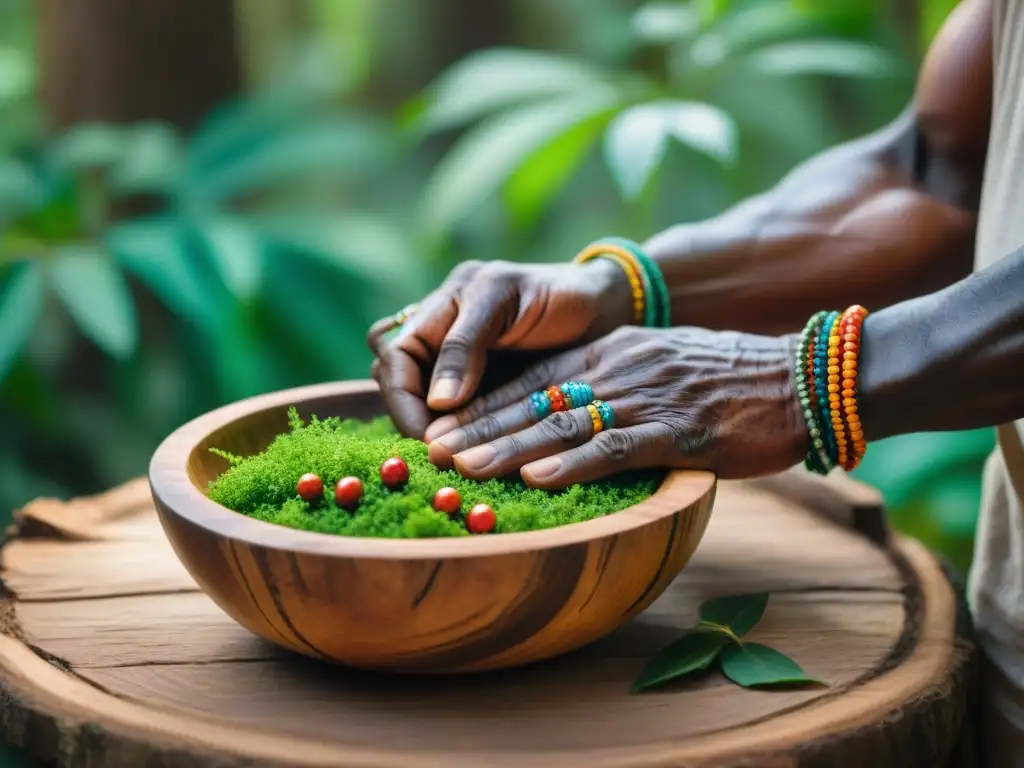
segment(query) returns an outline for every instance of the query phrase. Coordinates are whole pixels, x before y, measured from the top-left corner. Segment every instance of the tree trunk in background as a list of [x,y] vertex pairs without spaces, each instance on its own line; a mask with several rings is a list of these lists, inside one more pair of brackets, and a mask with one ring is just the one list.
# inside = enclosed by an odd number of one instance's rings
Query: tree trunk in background
[[128,122],[147,119],[163,119],[189,130],[210,108],[239,91],[240,79],[233,0],[38,0],[40,94],[52,125],[57,128],[85,120]]
[[439,71],[471,52],[485,48],[512,44],[516,35],[509,0],[490,0],[484,3],[477,0],[435,0],[436,15],[433,20],[436,38],[435,61]]
[[[236,35],[235,0],[37,0],[37,55],[40,81],[39,96],[49,128],[56,132],[81,121],[96,121],[125,124],[146,120],[163,120],[189,132],[214,107],[239,93],[242,80]],[[62,393],[111,406],[117,397],[110,388],[110,364],[95,346],[79,336],[66,358],[58,388]],[[111,480],[99,478],[87,455],[70,467],[66,461],[60,471],[44,464],[42,474],[61,474],[63,482],[76,492],[92,492]],[[158,337],[168,326],[167,310],[135,290],[142,339]],[[118,205],[115,215],[145,210],[146,201],[129,201]],[[45,456],[53,452],[46,446],[41,446]]]

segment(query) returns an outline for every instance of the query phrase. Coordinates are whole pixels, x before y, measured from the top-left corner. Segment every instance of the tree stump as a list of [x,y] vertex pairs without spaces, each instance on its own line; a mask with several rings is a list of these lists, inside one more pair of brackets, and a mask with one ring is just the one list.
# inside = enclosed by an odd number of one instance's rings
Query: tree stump
[[[38,758],[63,765],[240,766],[717,766],[862,766],[902,768],[973,765],[966,719],[974,684],[973,649],[957,595],[937,561],[917,542],[887,533],[876,494],[850,481],[819,481],[803,474],[789,473],[757,482],[723,482],[705,538],[685,571],[651,608],[607,638],[556,660],[504,672],[428,678],[361,673],[295,656],[257,639],[225,615],[196,587],[173,553],[155,516],[147,483],[142,479],[96,497],[64,502],[40,499],[21,511],[2,551],[4,592],[0,649],[0,721],[8,739]],[[695,623],[698,603],[712,596],[754,591],[772,593],[764,618],[749,636],[787,653],[828,687],[773,691],[744,690],[714,672],[645,694],[629,694],[630,683],[651,656]]]

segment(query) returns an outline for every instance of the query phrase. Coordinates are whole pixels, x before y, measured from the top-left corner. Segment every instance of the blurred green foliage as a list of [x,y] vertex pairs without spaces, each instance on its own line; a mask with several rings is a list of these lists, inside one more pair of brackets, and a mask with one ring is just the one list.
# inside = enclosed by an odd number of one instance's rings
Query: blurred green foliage
[[[923,3],[911,30],[887,3],[862,1],[708,0],[625,3],[608,0],[529,0],[513,3],[511,45],[474,52],[444,70],[423,90],[409,87],[417,56],[439,44],[437,28],[415,23],[418,4],[404,0],[307,0],[303,26],[284,29],[273,3],[238,3],[251,87],[237,102],[221,105],[187,138],[160,122],[125,126],[82,124],[55,136],[41,130],[30,3],[0,6],[0,468],[0,509],[9,510],[37,496],[92,492],[144,472],[156,442],[184,421],[222,403],[252,394],[316,381],[367,376],[370,357],[362,339],[370,322],[427,293],[463,258],[563,261],[583,243],[610,232],[641,239],[674,223],[701,219],[769,186],[795,164],[830,145],[863,134],[895,116],[910,96],[921,41],[930,39],[952,1]],[[884,489],[897,525],[967,564],[976,511],[980,466],[993,438],[983,432],[902,437],[873,446],[859,474]],[[382,77],[399,98],[380,96]],[[397,13],[410,23],[387,23]]]

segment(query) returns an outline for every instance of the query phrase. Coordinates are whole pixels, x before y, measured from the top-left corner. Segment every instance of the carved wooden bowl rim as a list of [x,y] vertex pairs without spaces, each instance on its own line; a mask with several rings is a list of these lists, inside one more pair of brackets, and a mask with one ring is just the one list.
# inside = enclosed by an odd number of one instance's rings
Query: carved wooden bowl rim
[[199,527],[223,537],[267,548],[317,555],[350,558],[417,559],[459,558],[528,553],[568,546],[621,534],[679,513],[715,491],[716,476],[707,471],[671,470],[653,495],[641,503],[597,519],[537,531],[453,538],[397,539],[341,536],[300,530],[261,521],[233,511],[209,499],[195,483],[187,467],[193,451],[211,435],[254,413],[303,404],[310,401],[374,394],[379,388],[371,379],[297,387],[240,400],[198,416],[171,433],[155,451],[149,467],[149,482],[155,499],[163,508]]

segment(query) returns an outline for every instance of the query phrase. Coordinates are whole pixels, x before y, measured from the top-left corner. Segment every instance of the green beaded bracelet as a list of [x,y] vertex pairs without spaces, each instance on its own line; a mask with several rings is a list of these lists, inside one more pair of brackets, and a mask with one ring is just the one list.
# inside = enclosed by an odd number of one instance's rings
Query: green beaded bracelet
[[602,241],[618,245],[629,250],[634,255],[641,266],[646,278],[647,282],[653,284],[654,290],[653,301],[649,302],[657,305],[657,315],[653,324],[665,328],[671,327],[671,307],[670,296],[666,282],[660,268],[654,260],[644,252],[640,245],[633,241],[624,238],[614,237],[602,238]]
[[814,330],[822,323],[828,313],[819,312],[811,317],[801,333],[797,348],[794,372],[798,397],[811,441],[811,446],[805,459],[805,465],[809,470],[826,476],[833,467],[812,406],[809,390],[814,387],[814,381],[808,382],[806,370],[809,348]]

